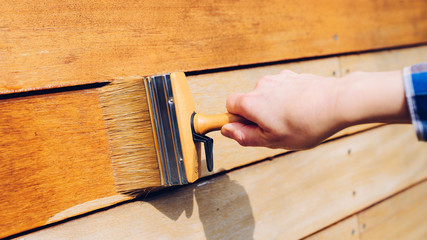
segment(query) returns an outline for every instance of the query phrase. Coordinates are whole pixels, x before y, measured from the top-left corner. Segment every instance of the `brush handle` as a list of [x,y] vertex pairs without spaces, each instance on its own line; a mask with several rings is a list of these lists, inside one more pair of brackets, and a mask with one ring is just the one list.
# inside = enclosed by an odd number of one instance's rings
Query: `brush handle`
[[226,124],[229,123],[235,122],[248,123],[249,121],[237,115],[232,114],[228,113],[212,115],[208,115],[200,114],[199,113],[194,116],[193,123],[194,131],[199,134],[205,134],[212,131],[219,130]]

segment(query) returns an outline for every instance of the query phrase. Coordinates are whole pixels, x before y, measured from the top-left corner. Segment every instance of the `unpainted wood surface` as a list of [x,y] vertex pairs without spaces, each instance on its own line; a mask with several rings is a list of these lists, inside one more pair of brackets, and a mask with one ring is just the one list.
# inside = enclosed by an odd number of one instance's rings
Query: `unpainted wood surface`
[[427,62],[427,46],[420,46],[418,47],[410,48],[406,48],[398,50],[387,50],[376,52],[357,54],[348,55],[339,57],[340,65],[340,71],[342,76],[350,72],[359,71],[375,72],[376,71],[390,71],[402,69],[403,67],[408,66],[419,63]]
[[14,99],[4,99],[0,101],[0,171],[0,236],[4,236],[24,230],[43,225],[56,214],[81,203],[114,195],[115,189],[109,155],[108,143],[96,90],[85,90],[81,91],[61,93],[27,97]]
[[233,171],[216,177],[207,179],[149,198],[139,200],[21,237],[20,239],[132,239],[138,238],[153,239],[298,239],[317,231],[373,204],[415,183],[427,178],[426,148],[424,143],[417,142],[411,126],[401,126],[395,125],[382,127],[335,141],[329,142],[309,151],[296,152]]
[[405,191],[358,214],[360,233],[360,240],[367,240],[374,239],[383,240],[396,240],[400,239],[411,240],[427,239],[427,181],[425,181]]
[[372,206],[365,210],[311,235],[303,240],[355,239],[368,240],[374,239],[379,240],[383,239],[386,240],[401,239],[410,240],[427,239],[427,181],[423,181],[403,191]]
[[[74,216],[109,205],[127,198],[126,196],[117,195],[111,171],[111,158],[116,157],[124,149],[136,145],[122,146],[116,136],[119,132],[131,128],[141,136],[140,132],[146,130],[135,127],[141,119],[125,124],[129,118],[128,111],[141,115],[141,109],[130,109],[125,105],[121,108],[114,109],[115,104],[122,104],[128,93],[115,96],[107,102],[99,95],[112,88],[123,88],[127,83],[123,78],[120,83],[98,89],[86,90],[28,97],[16,99],[0,100],[3,107],[0,112],[8,115],[2,118],[0,128],[5,131],[0,155],[2,159],[0,166],[8,165],[0,170],[1,183],[8,190],[0,194],[2,200],[0,208],[5,211],[16,209],[9,213],[3,212],[5,219],[0,225],[0,232],[4,234],[15,233],[37,226]],[[250,91],[262,75],[279,73],[283,69],[290,69],[299,72],[308,72],[326,76],[340,75],[340,67],[352,65],[342,64],[343,60],[353,56],[338,57],[221,72],[188,77],[191,90],[199,111],[203,113],[219,113],[225,111],[225,100],[227,95],[234,91]],[[263,148],[244,148],[217,133],[210,134],[214,139],[214,173],[238,167],[285,152],[284,150],[274,150]],[[427,60],[426,46],[392,51],[396,55],[406,56],[405,62]],[[350,134],[371,126],[359,126],[342,132],[338,136]],[[386,59],[383,52],[377,52],[378,56],[369,52],[370,58],[378,62]],[[26,179],[29,173],[33,183],[24,190],[20,184]],[[56,194],[54,202],[46,201],[46,193],[51,193],[53,188]],[[31,204],[34,199],[42,203],[39,208],[35,205],[30,208],[23,207]],[[367,61],[363,54],[355,58],[351,64],[358,64],[356,60]],[[393,66],[398,67],[403,58],[394,58]],[[207,171],[203,160],[202,172],[204,176],[211,175]],[[132,102],[141,102],[145,96],[139,93],[140,99],[133,99]],[[34,135],[35,132],[43,132],[43,139]],[[25,198],[21,197],[25,191],[32,193]],[[137,136],[132,134],[128,137],[133,141]],[[111,150],[116,146],[124,147],[115,151]],[[59,169],[66,169],[65,174],[61,175]],[[21,158],[19,167],[13,164]],[[16,217],[20,219],[19,224],[15,224]],[[127,89],[136,92],[142,89]],[[34,151],[44,153],[33,155]],[[9,189],[20,189],[13,192]],[[114,138],[114,143],[108,140]],[[146,162],[151,159],[141,159]],[[142,176],[148,179],[152,176]],[[44,211],[37,211],[43,207]],[[78,175],[67,174],[71,172]]]
[[4,92],[73,84],[102,79],[113,79],[124,76],[147,75],[176,71],[200,70],[256,63],[392,47],[427,42],[427,2],[423,0],[404,1],[394,0],[356,0],[352,1],[324,0],[313,2],[309,0],[282,1],[278,0],[262,1],[255,0],[237,1],[192,1],[180,0],[176,1],[94,0],[77,2],[68,0],[61,1],[49,0],[42,3],[35,1],[26,0],[22,1],[5,1],[0,6],[0,92]]
[[304,240],[359,240],[358,223],[358,221],[357,216],[352,216],[339,222],[308,237],[303,239]]

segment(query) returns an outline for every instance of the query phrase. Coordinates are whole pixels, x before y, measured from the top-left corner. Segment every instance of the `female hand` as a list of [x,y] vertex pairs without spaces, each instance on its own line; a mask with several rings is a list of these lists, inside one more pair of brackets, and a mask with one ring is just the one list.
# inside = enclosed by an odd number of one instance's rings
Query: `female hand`
[[312,148],[336,132],[348,126],[361,123],[374,122],[411,122],[407,108],[400,71],[376,73],[367,73],[357,72],[342,78],[336,78],[322,77],[311,74],[298,74],[288,70],[284,70],[279,75],[269,75],[264,77],[259,81],[254,90],[248,93],[236,93],[229,96],[227,100],[227,110],[231,113],[240,115],[255,124],[232,123],[224,125],[221,131],[223,135],[234,139],[243,146],[264,146],[272,148],[283,148],[293,150]]

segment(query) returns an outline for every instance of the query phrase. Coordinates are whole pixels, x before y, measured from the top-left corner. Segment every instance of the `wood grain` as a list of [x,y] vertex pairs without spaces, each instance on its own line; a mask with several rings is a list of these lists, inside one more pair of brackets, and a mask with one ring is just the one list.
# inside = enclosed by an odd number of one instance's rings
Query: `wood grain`
[[108,143],[97,93],[96,89],[73,92],[67,92],[12,99],[6,99],[0,101],[0,167],[0,229],[0,237],[42,225],[56,214],[74,206],[89,201],[114,195],[115,188],[110,161]]
[[414,240],[427,238],[427,181],[425,181],[389,199],[374,206],[359,214],[358,215],[361,240],[376,239],[380,240],[383,239],[391,240],[396,239]]
[[415,240],[427,238],[427,205],[425,204],[427,200],[427,180],[413,186],[365,210],[324,229],[311,235],[303,240],[342,239],[354,239],[369,240],[374,239],[379,240],[383,239],[391,240],[396,239]]
[[391,0],[360,0],[350,1],[324,0],[313,2],[309,0],[269,1],[248,0],[244,1],[190,1],[182,0],[163,2],[153,0],[141,1],[118,0],[86,1],[77,2],[68,0],[61,1],[47,0],[41,4],[35,1],[8,1],[0,6],[0,92],[24,91],[28,89],[77,84],[100,79],[113,79],[126,76],[147,75],[176,71],[189,71],[301,58],[425,43],[427,38],[427,2],[423,0],[405,1]]
[[336,141],[329,142],[309,151],[296,152],[208,179],[203,180],[156,196],[123,205],[24,236],[20,239],[132,239],[138,238],[159,239],[299,239],[319,230],[371,205],[415,183],[427,178],[427,168],[425,143],[417,142],[411,126],[395,126],[382,127]]

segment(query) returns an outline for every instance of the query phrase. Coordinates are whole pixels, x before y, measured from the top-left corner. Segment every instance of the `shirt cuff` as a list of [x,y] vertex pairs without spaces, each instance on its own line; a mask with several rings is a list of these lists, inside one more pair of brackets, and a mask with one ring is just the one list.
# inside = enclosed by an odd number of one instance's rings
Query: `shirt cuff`
[[410,113],[413,126],[414,126],[419,141],[426,141],[427,137],[427,63],[423,63],[403,68],[403,77],[405,92]]

